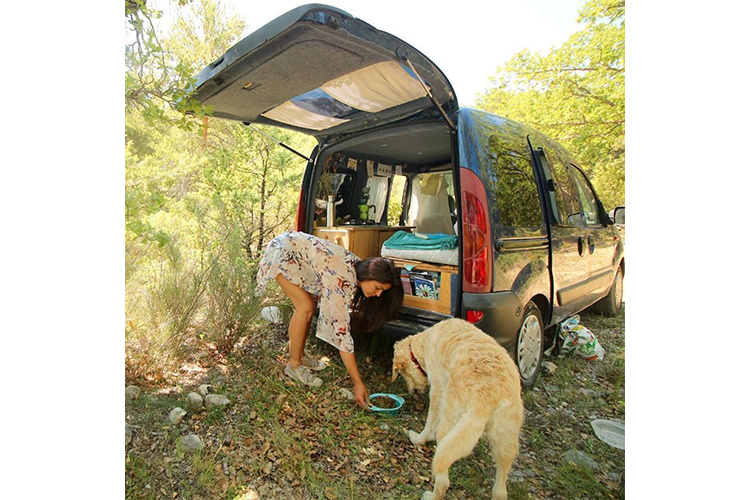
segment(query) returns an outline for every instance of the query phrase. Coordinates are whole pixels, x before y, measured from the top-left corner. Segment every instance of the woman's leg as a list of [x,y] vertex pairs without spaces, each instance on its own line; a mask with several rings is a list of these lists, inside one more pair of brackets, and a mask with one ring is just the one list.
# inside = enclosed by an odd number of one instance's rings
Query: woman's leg
[[289,344],[290,356],[289,365],[296,370],[302,363],[302,357],[311,321],[315,308],[315,302],[312,295],[298,286],[292,283],[279,273],[275,278],[282,290],[292,302],[294,307],[294,312],[289,324]]

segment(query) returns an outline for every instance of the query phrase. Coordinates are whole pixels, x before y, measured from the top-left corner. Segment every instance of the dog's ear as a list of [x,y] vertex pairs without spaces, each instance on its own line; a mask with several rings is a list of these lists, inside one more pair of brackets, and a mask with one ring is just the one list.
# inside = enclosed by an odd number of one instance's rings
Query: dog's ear
[[395,382],[399,374],[399,366],[397,366],[397,362],[394,360],[393,364],[392,373],[392,382]]

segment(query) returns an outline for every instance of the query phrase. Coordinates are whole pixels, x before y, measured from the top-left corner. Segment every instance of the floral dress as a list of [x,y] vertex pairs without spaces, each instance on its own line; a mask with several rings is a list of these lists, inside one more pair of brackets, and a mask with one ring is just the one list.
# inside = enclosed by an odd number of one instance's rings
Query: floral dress
[[354,352],[353,341],[350,334],[350,321],[349,310],[356,288],[356,276],[354,265],[359,259],[356,255],[329,241],[303,232],[286,232],[273,239],[268,245],[259,266],[257,281],[256,295],[262,295],[268,283],[280,273],[288,280],[318,298],[319,314],[316,336],[342,351],[349,353]]

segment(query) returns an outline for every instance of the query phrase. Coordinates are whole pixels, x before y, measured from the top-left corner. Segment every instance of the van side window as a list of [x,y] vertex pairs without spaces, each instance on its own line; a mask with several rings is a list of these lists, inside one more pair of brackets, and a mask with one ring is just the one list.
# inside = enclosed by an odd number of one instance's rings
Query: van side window
[[560,217],[559,224],[566,226],[571,226],[584,227],[583,217],[577,189],[568,167],[553,148],[547,148],[546,153],[551,171],[554,178],[556,199]]
[[505,137],[498,135],[491,135],[489,139],[488,152],[490,156],[489,180],[491,184],[488,188],[492,191],[496,202],[501,224],[506,227],[513,227],[536,228],[543,226],[543,219],[537,185],[528,148],[525,144],[512,141]]
[[570,171],[575,181],[583,207],[584,218],[587,225],[602,225],[598,214],[596,198],[584,174],[578,167],[571,164]]
[[391,179],[391,184],[388,202],[388,209],[387,224],[390,226],[398,226],[402,224],[404,216],[403,212],[404,202],[404,192],[406,188],[406,176],[402,175],[394,175]]

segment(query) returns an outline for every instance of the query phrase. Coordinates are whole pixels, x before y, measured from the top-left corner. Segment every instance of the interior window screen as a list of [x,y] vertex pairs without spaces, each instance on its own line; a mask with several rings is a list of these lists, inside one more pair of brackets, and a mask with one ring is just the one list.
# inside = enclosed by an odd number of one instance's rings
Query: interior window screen
[[551,172],[555,182],[555,192],[560,218],[558,222],[562,225],[583,227],[584,225],[579,199],[579,195],[567,166],[556,153],[554,149],[549,148],[546,152]]
[[494,196],[502,225],[506,227],[516,227],[535,228],[543,226],[543,219],[537,186],[531,162],[530,154],[526,145],[499,135],[492,135],[489,139],[489,150],[491,163],[490,174],[491,184],[490,189],[494,191]]
[[426,95],[424,88],[414,75],[401,64],[393,61],[389,61],[375,64],[329,81],[320,87],[297,96],[263,113],[264,117],[287,124],[318,131],[333,127],[347,122],[350,116],[358,110],[374,113],[418,99]]
[[576,166],[571,166],[570,171],[575,180],[583,208],[583,215],[587,225],[601,225],[601,221],[599,219],[596,201],[596,198],[587,181],[583,173]]

